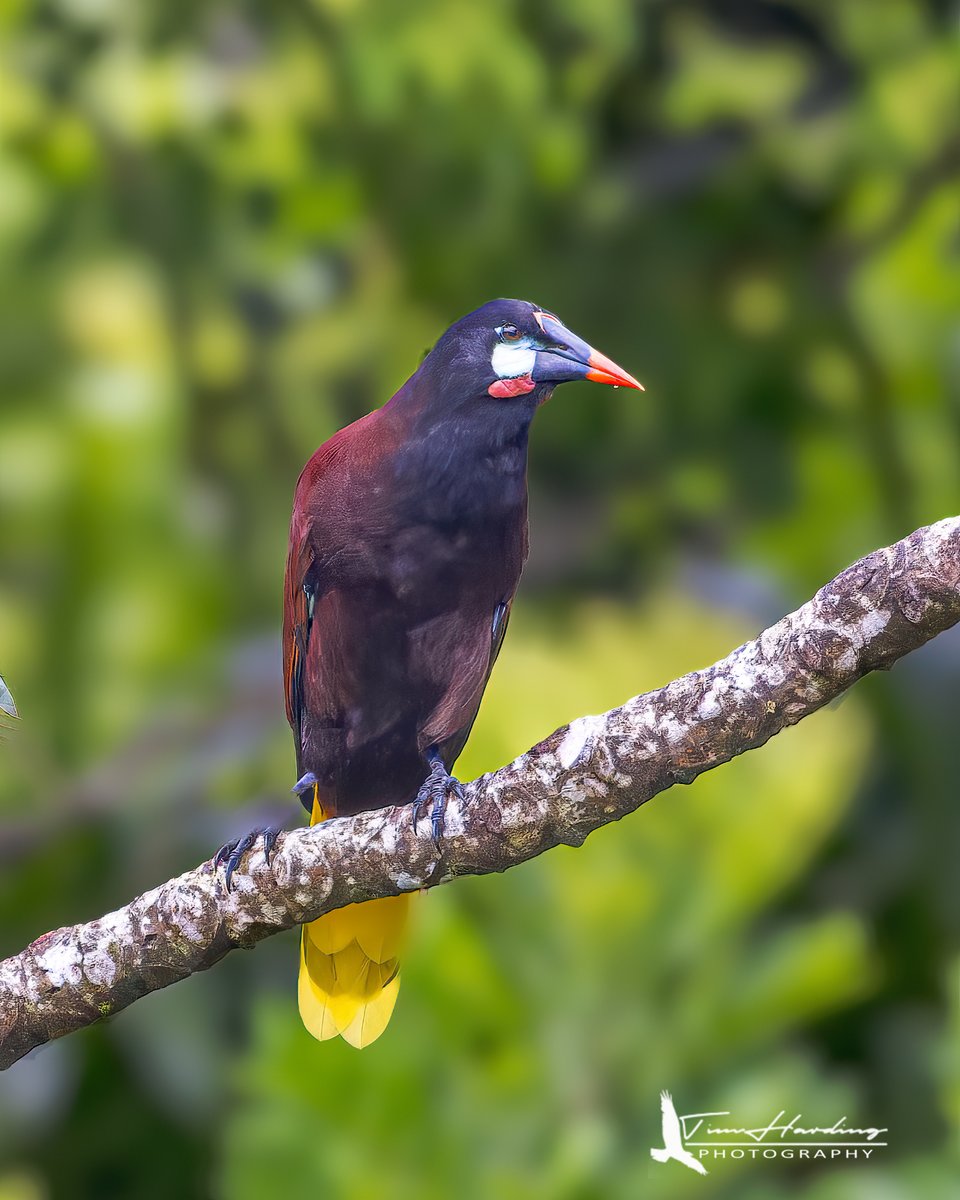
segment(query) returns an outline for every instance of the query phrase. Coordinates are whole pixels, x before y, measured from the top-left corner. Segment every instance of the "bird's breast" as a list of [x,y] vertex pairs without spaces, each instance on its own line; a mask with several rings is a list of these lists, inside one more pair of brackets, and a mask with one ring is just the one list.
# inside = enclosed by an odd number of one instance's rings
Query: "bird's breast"
[[513,511],[509,520],[491,518],[485,523],[439,523],[425,520],[399,528],[388,541],[383,560],[390,589],[397,600],[424,618],[475,602],[484,605],[489,598],[494,607],[504,594],[512,594],[522,569],[525,544],[525,511]]
[[424,520],[453,527],[482,526],[492,521],[509,520],[519,509],[525,512],[528,427],[523,421],[515,425],[491,427],[478,420],[439,421],[403,443],[392,456],[392,491],[399,510],[409,520]]
[[483,467],[498,480],[508,479],[520,483],[525,482],[526,462],[526,449],[516,445],[509,445],[492,451],[483,457]]

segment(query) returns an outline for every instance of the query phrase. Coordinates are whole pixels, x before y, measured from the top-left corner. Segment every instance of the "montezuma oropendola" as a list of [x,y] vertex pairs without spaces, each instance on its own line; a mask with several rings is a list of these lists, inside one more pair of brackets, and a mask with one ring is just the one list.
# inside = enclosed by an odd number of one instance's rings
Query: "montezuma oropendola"
[[[315,823],[331,816],[416,801],[415,815],[429,810],[438,835],[446,796],[461,785],[449,774],[469,735],[504,636],[527,549],[527,442],[532,416],[559,383],[582,379],[640,389],[640,383],[565,327],[557,317],[529,302],[499,298],[461,319],[446,331],[413,375],[385,405],[334,434],[308,461],[296,488],[284,590],[283,652],[286,710],[295,738],[299,779],[295,788]],[[398,949],[410,896],[402,895],[336,910],[302,928],[299,1012],[308,1030],[320,1040],[339,1035],[360,1048],[379,1036],[390,1018],[399,986]],[[229,877],[256,834],[221,851]]]

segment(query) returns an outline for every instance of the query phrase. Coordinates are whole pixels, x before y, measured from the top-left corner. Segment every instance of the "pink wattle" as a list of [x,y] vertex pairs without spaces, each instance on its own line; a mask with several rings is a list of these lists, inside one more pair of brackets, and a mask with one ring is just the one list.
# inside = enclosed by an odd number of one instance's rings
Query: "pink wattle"
[[536,385],[529,373],[518,377],[497,380],[489,386],[488,393],[492,396],[498,398],[508,398],[529,393]]

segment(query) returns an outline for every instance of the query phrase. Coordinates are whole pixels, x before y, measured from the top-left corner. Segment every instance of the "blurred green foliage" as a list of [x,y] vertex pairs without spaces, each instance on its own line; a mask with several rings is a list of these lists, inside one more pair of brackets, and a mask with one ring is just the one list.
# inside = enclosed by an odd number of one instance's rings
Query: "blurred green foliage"
[[[292,821],[292,754],[279,691],[278,612],[290,498],[302,461],[338,426],[387,399],[450,320],[497,294],[545,304],[647,383],[647,396],[567,388],[537,418],[531,458],[533,554],[509,638],[460,774],[495,768],[561,723],[717,658],[864,552],[956,510],[960,415],[960,44],[954,4],[935,0],[496,0],[131,3],[120,0],[10,0],[0,7],[0,661],[23,718],[0,743],[0,954],[49,928],[100,913],[196,861],[266,815]],[[423,898],[394,1024],[369,1052],[312,1043],[296,1019],[294,938],[279,938],[37,1054],[0,1078],[0,1200],[130,1196],[542,1196],[931,1197],[953,1194],[960,1106],[960,923],[956,889],[955,698],[960,642],[947,637],[795,731],[613,828],[502,877],[460,882]],[[705,1179],[651,1161],[664,1086],[688,1108],[846,1113],[890,1128],[890,1148],[870,1165],[721,1164]]]

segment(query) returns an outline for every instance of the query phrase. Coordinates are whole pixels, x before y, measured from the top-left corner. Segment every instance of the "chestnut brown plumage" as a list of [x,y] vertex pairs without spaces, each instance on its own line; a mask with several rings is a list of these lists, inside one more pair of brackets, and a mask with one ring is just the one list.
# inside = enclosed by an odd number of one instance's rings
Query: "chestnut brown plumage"
[[[458,784],[449,774],[468,737],[504,636],[527,550],[527,439],[534,413],[559,382],[584,378],[633,388],[641,385],[535,304],[497,299],[454,324],[389,403],[336,433],[309,459],[296,488],[284,593],[283,655],[287,714],[296,742],[300,794],[313,820],[413,801],[429,813],[439,833],[444,798]],[[309,1030],[320,1039],[340,1034],[356,1046],[366,1045],[383,1031],[392,1010],[399,982],[397,956],[408,896],[345,908],[303,928],[299,1007]]]

